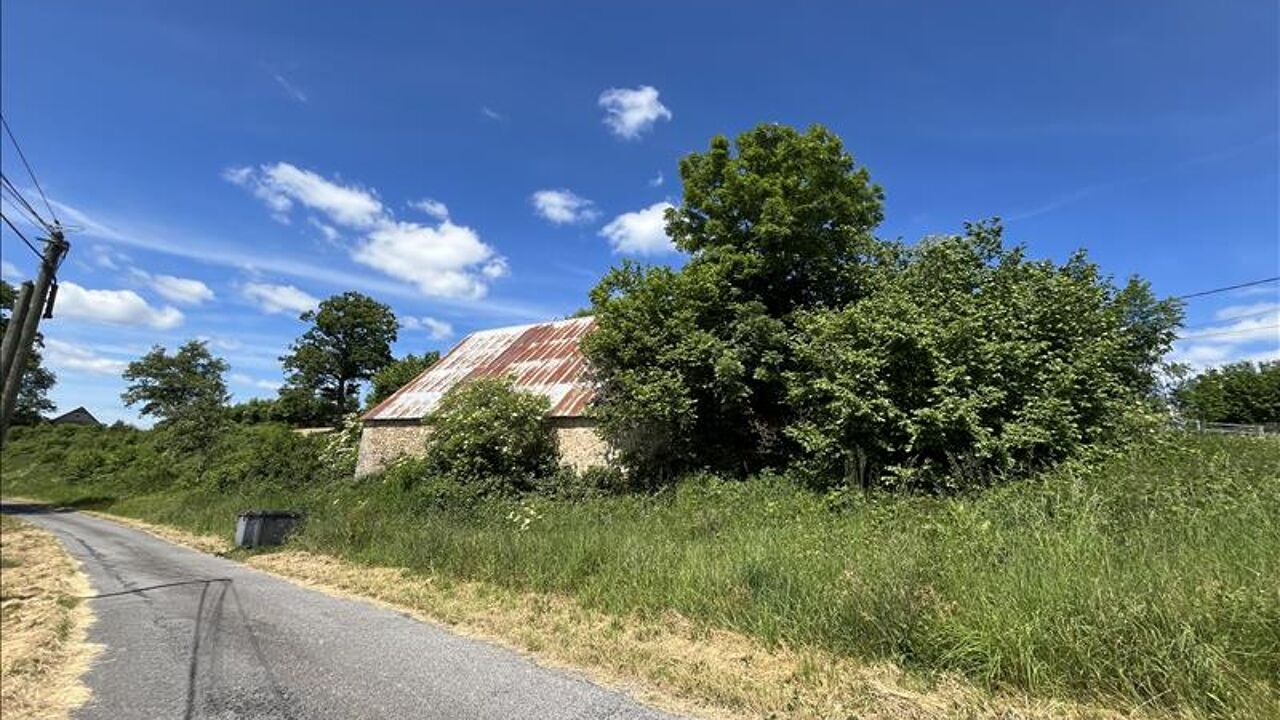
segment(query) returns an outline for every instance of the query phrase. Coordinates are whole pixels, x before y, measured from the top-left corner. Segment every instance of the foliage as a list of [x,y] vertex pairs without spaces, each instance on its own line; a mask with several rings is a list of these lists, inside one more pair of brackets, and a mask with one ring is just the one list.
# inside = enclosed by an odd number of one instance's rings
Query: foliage
[[428,351],[420,355],[408,354],[403,358],[393,361],[373,374],[371,388],[366,401],[366,407],[372,408],[412,380],[439,360],[440,355],[439,351]]
[[170,439],[178,446],[204,447],[213,440],[224,418],[223,412],[230,396],[223,376],[229,367],[225,360],[211,355],[205,342],[193,340],[183,345],[172,356],[159,344],[141,358],[129,364],[122,375],[127,385],[121,397],[126,406],[141,405],[139,413],[155,417],[171,430]]
[[334,424],[332,404],[309,388],[295,385],[284,385],[274,400],[270,417],[274,421],[282,422],[294,427],[320,427]]
[[1240,362],[1217,368],[1212,368],[1190,379],[1175,391],[1175,399],[1182,413],[1190,418],[1211,422],[1251,424],[1280,423],[1280,360],[1260,363]]
[[[1280,714],[1280,613],[1274,578],[1280,577],[1280,453],[1272,439],[1183,436],[1134,429],[1128,446],[1086,463],[1073,459],[1040,476],[975,493],[943,496],[808,490],[784,476],[764,475],[744,483],[703,475],[651,495],[585,496],[562,502],[530,495],[481,497],[468,485],[430,480],[419,459],[355,484],[323,470],[301,482],[302,468],[236,474],[220,491],[212,478],[194,475],[197,463],[165,462],[166,484],[139,484],[138,475],[152,472],[154,431],[46,426],[16,429],[4,451],[3,492],[68,504],[93,504],[109,511],[230,537],[237,512],[247,507],[287,507],[307,511],[309,520],[295,547],[380,567],[403,567],[441,583],[481,583],[497,592],[554,593],[616,616],[685,617],[698,628],[735,630],[803,653],[811,647],[870,662],[896,662],[930,681],[956,672],[983,686],[1054,699],[1073,699],[1137,716],[1272,718]],[[323,438],[234,427],[228,445],[262,445],[248,455],[287,466],[317,453]],[[92,450],[100,455],[79,480],[66,480],[66,458]]]
[[739,136],[733,147],[725,137],[714,137],[708,152],[691,154],[679,164],[685,192],[680,208],[667,211],[667,231],[678,248],[692,255],[684,269],[643,268],[627,263],[607,274],[590,295],[599,326],[583,344],[602,392],[598,413],[602,427],[636,477],[663,480],[684,469],[707,466],[741,474],[786,459],[784,430],[787,420],[783,374],[789,364],[788,338],[796,310],[844,304],[869,291],[885,248],[870,233],[881,220],[881,193],[833,134],[817,125],[803,133],[779,125],[762,125]]
[[389,307],[357,292],[348,292],[325,299],[317,309],[303,313],[299,318],[304,322],[311,323],[311,327],[291,345],[289,354],[280,358],[288,373],[288,390],[297,393],[309,393],[323,402],[325,423],[337,425],[342,417],[356,408],[360,381],[367,380],[392,361],[390,345],[396,340],[398,325],[394,314]]
[[230,422],[246,424],[256,424],[280,420],[276,400],[267,398],[251,398],[243,402],[231,405],[227,408],[226,417]]
[[1155,301],[1146,285],[1136,280],[1119,290],[1078,252],[1064,264],[1026,260],[1022,247],[1004,248],[998,224],[975,224],[962,236],[932,238],[903,251],[901,265],[880,290],[844,308],[809,311],[801,316],[796,342],[796,370],[787,373],[789,397],[798,419],[787,431],[800,447],[799,463],[817,482],[863,485],[874,480],[913,487],[959,489],[1008,471],[1042,466],[1105,438],[1153,381],[1158,360],[1168,350],[1181,314],[1176,303]]
[[353,476],[358,458],[359,445],[363,427],[359,414],[353,413],[344,418],[341,426],[333,432],[325,436],[325,446],[319,457],[321,464],[340,476]]
[[[54,410],[56,405],[48,398],[48,393],[56,382],[55,374],[43,366],[43,361],[40,351],[43,345],[43,336],[37,332],[34,344],[30,351],[20,384],[11,422],[14,426],[36,424],[42,419],[42,414]],[[0,338],[8,331],[10,315],[16,303],[16,289],[7,282],[0,280],[0,311]]]
[[1136,400],[1155,392],[1155,366],[1169,347],[1182,314],[1175,302],[1158,300],[1137,278],[1118,288],[1080,253],[1062,265],[1026,260],[1022,247],[1004,248],[998,223],[969,224],[963,237],[929,238],[912,248],[871,235],[881,216],[881,194],[828,130],[816,127],[805,133],[767,124],[738,137],[735,155],[724,137],[681,162],[685,201],[667,214],[667,233],[691,258],[682,269],[621,264],[591,292],[598,328],[583,342],[601,394],[595,414],[635,481],[659,485],[684,471],[705,469],[738,475],[795,465],[820,484],[885,482],[933,489],[969,486],[1010,470],[1026,471],[1106,437]]
[[423,469],[426,475],[493,492],[532,489],[537,478],[553,474],[557,465],[557,450],[555,438],[545,416],[551,405],[545,396],[516,390],[510,378],[482,378],[458,385],[443,397],[436,409],[425,421],[431,428]]

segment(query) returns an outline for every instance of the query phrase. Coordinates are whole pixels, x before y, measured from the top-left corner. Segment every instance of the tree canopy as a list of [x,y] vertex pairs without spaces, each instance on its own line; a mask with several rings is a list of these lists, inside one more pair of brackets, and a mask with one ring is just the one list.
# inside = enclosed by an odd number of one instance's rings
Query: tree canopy
[[324,300],[317,309],[301,314],[300,320],[312,324],[310,328],[290,346],[290,353],[280,358],[289,375],[286,389],[281,392],[282,398],[289,392],[309,392],[323,404],[325,421],[335,424],[346,414],[356,409],[360,382],[367,380],[392,361],[391,344],[396,340],[398,324],[394,314],[389,307],[357,292],[347,292]]
[[122,374],[127,386],[120,398],[128,406],[141,405],[139,412],[167,423],[186,420],[202,424],[213,415],[219,413],[229,399],[226,383],[223,376],[229,367],[226,361],[211,354],[205,342],[193,340],[183,345],[170,356],[164,347],[158,345],[138,360],[131,362]]
[[714,137],[708,152],[691,154],[679,163],[685,196],[679,208],[667,211],[667,233],[691,258],[682,270],[625,263],[609,272],[590,295],[599,326],[583,344],[606,400],[599,408],[603,431],[619,449],[624,461],[660,478],[690,467],[708,466],[745,473],[785,460],[783,429],[787,421],[783,375],[790,359],[789,342],[796,310],[849,303],[868,291],[884,250],[871,233],[882,217],[882,193],[833,134],[817,125],[804,132],[780,125],[761,125],[739,136],[734,144],[724,137]]
[[1207,370],[1191,378],[1175,391],[1175,398],[1183,414],[1190,418],[1210,422],[1250,424],[1280,423],[1280,361],[1259,362],[1241,362]]
[[1117,287],[1080,253],[1061,265],[1026,259],[1023,247],[1005,247],[999,222],[968,225],[963,235],[927,239],[915,246],[876,238],[873,231],[882,218],[882,192],[830,131],[761,125],[730,141],[722,137],[680,162],[684,202],[667,212],[667,232],[689,259],[681,269],[624,263],[610,271],[590,293],[598,328],[583,342],[600,390],[596,414],[633,478],[658,480],[701,467],[744,475],[768,467],[797,466],[824,483],[846,482],[853,476],[930,486],[943,469],[966,463],[981,473],[1000,472],[1057,458],[1115,426],[1127,403],[1153,389],[1156,364],[1167,350],[1181,316],[1177,303],[1157,300],[1141,280]]

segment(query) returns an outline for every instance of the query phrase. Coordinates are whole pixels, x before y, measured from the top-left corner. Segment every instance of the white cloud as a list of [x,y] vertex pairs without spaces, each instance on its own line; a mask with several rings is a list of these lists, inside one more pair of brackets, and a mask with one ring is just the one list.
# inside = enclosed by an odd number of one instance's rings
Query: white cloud
[[221,176],[227,181],[250,190],[267,205],[276,219],[287,222],[288,214],[295,202],[325,214],[334,222],[349,227],[370,228],[384,217],[384,207],[373,192],[357,186],[346,186],[285,162],[278,162],[272,165],[263,165],[256,169],[246,167],[226,169]]
[[451,324],[431,317],[415,317],[409,316],[401,319],[400,323],[403,328],[411,330],[425,330],[430,340],[444,340],[452,337],[454,330]]
[[297,102],[306,104],[308,101],[308,97],[304,91],[281,74],[277,73],[272,76],[276,82],[285,92],[289,97]]
[[228,377],[232,382],[240,385],[257,388],[270,391],[278,391],[282,384],[278,381],[274,381],[256,378],[242,373],[233,373]]
[[130,290],[106,290],[86,289],[72,282],[66,281],[60,283],[56,301],[55,314],[63,317],[116,325],[133,326],[145,326],[157,329],[171,329],[181,324],[184,318],[180,311],[170,306],[159,308],[149,305],[141,296]]
[[618,216],[602,228],[599,234],[609,240],[615,252],[624,254],[649,255],[673,252],[675,248],[665,231],[665,211],[673,206],[664,200],[639,211],[625,213]]
[[1261,302],[1247,305],[1235,305],[1222,308],[1216,311],[1214,315],[1216,320],[1228,320],[1259,315],[1276,312],[1280,312],[1280,302]]
[[656,175],[648,182],[651,187],[659,187],[663,185],[665,181],[665,175],[659,170]]
[[130,262],[130,258],[122,253],[115,252],[110,248],[100,244],[93,246],[91,252],[94,263],[100,267],[111,270],[121,270]]
[[0,260],[0,276],[7,280],[19,280],[24,278],[24,274],[13,264],[6,260]]
[[1264,303],[1230,306],[1218,310],[1214,316],[1224,324],[1194,328],[1181,334],[1168,360],[1189,365],[1194,369],[1202,370],[1208,367],[1243,361],[1260,362],[1280,357],[1280,303]]
[[435,225],[396,220],[372,190],[339,184],[287,163],[277,163],[256,169],[232,168],[224,171],[223,177],[234,184],[249,188],[274,211],[286,212],[296,203],[323,213],[336,224],[361,231],[364,236],[350,251],[353,260],[394,278],[412,283],[422,294],[445,299],[479,300],[487,294],[489,282],[507,274],[506,261],[480,239],[474,229],[451,222],[444,204],[427,198],[412,205],[434,216],[440,221]]
[[368,234],[364,242],[354,250],[352,256],[355,261],[399,279],[411,282],[426,296],[480,298],[488,292],[486,282],[506,274],[505,261],[496,255],[492,248],[481,241],[473,229],[445,220],[435,227],[409,222],[388,222]]
[[316,298],[292,285],[280,285],[252,282],[243,286],[243,293],[246,298],[256,303],[265,313],[299,315],[316,307],[320,301]]
[[492,109],[487,106],[482,106],[481,110],[481,114],[487,118],[500,122],[505,120],[505,116]]
[[634,89],[618,88],[610,88],[601,93],[598,103],[606,112],[604,121],[614,134],[624,139],[637,139],[641,133],[651,128],[659,120],[670,120],[673,116],[670,110],[659,101],[659,92],[655,87],[645,85]]
[[410,202],[409,206],[426,214],[436,220],[441,221],[445,220],[449,218],[449,211],[446,205],[442,202],[429,198],[424,198],[420,200]]
[[168,275],[153,275],[151,279],[152,286],[157,293],[170,301],[182,304],[197,305],[214,299],[215,294],[206,284],[196,279],[184,278]]
[[59,370],[106,375],[120,375],[128,367],[126,362],[103,357],[88,348],[51,338],[46,338],[44,348],[44,357],[55,370]]
[[568,189],[548,189],[535,192],[530,198],[537,214],[555,224],[583,223],[592,221],[600,216],[591,200],[580,197]]

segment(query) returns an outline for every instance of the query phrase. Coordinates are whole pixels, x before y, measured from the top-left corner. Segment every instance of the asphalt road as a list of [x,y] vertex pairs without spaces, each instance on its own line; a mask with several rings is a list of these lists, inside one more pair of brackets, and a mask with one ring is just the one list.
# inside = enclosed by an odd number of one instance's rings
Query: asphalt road
[[97,594],[88,601],[96,617],[88,638],[105,646],[85,677],[93,699],[74,716],[81,719],[166,718],[561,718],[613,720],[670,717],[572,674],[540,667],[513,651],[449,633],[441,628],[377,606],[312,591],[222,558],[199,553],[114,523],[75,512],[55,512],[9,503],[2,507],[54,532],[83,565]]

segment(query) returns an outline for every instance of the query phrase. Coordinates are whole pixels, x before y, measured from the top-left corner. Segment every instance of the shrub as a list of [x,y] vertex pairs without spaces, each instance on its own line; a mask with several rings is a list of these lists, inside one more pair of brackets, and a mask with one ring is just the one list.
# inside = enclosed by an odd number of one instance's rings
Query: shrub
[[903,265],[878,292],[846,307],[801,314],[795,344],[796,369],[787,373],[788,395],[797,417],[787,431],[799,446],[798,465],[821,484],[882,482],[926,489],[961,489],[1010,471],[1036,468],[1110,436],[1140,395],[1151,388],[1157,360],[1172,340],[1179,314],[1176,304],[1155,302],[1145,284],[1134,281],[1119,290],[1079,253],[1064,264],[1025,260],[1021,248],[1004,248],[998,224],[969,225],[967,235],[931,239],[905,252]]
[[516,390],[510,378],[484,378],[462,384],[446,394],[435,411],[425,420],[432,428],[422,471],[427,475],[444,478],[485,491],[522,491],[532,489],[537,478],[548,476],[556,470],[558,455],[555,439],[545,419],[550,403],[544,396]]

